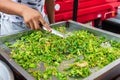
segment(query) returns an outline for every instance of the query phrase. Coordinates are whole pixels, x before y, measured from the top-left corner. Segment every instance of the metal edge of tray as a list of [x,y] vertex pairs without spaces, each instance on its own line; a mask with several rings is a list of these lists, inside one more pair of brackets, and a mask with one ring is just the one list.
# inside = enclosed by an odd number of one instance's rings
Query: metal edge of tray
[[112,80],[114,77],[119,75],[120,73],[120,59],[118,59],[109,64],[104,67],[96,72],[92,74],[84,79],[82,80]]
[[[69,23],[71,24],[68,24],[74,28],[72,28],[70,29],[81,30],[88,30],[88,31],[93,33],[94,35],[98,36],[102,36],[109,40],[113,40],[119,42],[120,42],[120,35],[118,34],[107,31],[93,27],[84,25],[85,24],[78,23],[70,20]],[[76,26],[80,26],[81,27],[76,27]],[[76,28],[77,29],[75,29],[75,28]]]
[[14,76],[19,78],[23,80],[36,80],[29,74],[21,67],[12,59],[10,57],[6,52],[1,49],[0,50],[0,56],[1,60],[3,60],[11,69],[14,73]]

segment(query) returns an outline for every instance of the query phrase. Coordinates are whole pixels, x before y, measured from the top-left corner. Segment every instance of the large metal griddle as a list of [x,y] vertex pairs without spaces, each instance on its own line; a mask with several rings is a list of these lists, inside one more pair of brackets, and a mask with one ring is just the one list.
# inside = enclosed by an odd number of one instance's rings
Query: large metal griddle
[[[7,63],[11,68],[16,76],[17,80],[36,80],[20,66],[12,59],[11,59],[9,55],[10,55],[10,50],[6,45],[5,47],[5,42],[7,41],[13,43],[22,36],[27,35],[30,33],[32,33],[32,30],[28,30],[26,31],[22,31],[18,33],[8,35],[4,35],[0,36],[0,59],[1,59]],[[83,24],[72,21],[62,21],[64,22],[60,22],[53,24],[49,25],[52,27],[56,27],[65,26],[67,28],[67,32],[70,32],[80,30],[87,30],[97,36],[102,36],[106,37],[106,39],[110,40],[114,40],[118,42],[120,42],[120,35],[106,31],[99,29],[93,27],[87,26]],[[113,70],[113,68],[120,66],[120,59],[117,60],[106,66],[102,69],[92,74],[86,78],[84,79],[87,80],[103,80],[101,79],[106,80],[102,78],[105,78],[105,76],[109,76],[109,72]],[[115,74],[116,77],[119,73],[118,71],[118,74]],[[110,80],[108,77],[107,80]]]

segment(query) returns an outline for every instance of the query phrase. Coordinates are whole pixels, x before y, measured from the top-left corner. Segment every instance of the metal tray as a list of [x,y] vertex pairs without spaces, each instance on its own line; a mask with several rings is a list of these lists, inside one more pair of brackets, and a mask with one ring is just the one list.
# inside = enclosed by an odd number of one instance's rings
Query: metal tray
[[[19,39],[21,36],[26,35],[32,32],[32,30],[27,30],[29,31],[23,31],[18,33],[7,35],[0,36],[0,59],[4,60],[10,67],[13,71],[15,76],[16,74],[17,76],[16,75],[17,79],[18,80],[36,80],[21,67],[12,59],[11,59],[9,55],[10,53],[10,49],[7,47],[6,47],[4,43],[7,41],[11,42],[15,42],[15,40]],[[51,24],[51,27],[57,27],[64,26],[66,27],[68,32],[70,32],[78,30],[87,30],[97,36],[102,36],[106,37],[106,39],[118,41],[116,42],[120,42],[120,35],[106,31],[99,29],[93,27],[87,26],[83,24],[72,21],[62,21],[64,22],[60,22],[53,24]],[[102,69],[97,72],[90,75],[89,77],[85,78],[85,80],[101,80],[106,76],[102,74],[108,74],[108,71],[113,70],[111,69],[117,66],[120,66],[120,59],[119,59],[114,62],[106,66],[104,66],[106,67]],[[106,79],[109,80],[111,79]]]

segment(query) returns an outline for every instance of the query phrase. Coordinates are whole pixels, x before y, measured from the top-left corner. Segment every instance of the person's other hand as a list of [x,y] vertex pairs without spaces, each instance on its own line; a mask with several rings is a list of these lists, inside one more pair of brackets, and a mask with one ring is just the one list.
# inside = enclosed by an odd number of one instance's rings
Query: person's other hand
[[23,10],[22,15],[24,19],[24,21],[27,25],[29,27],[34,30],[34,29],[38,30],[36,29],[40,29],[41,26],[38,24],[42,24],[47,30],[51,32],[51,29],[47,23],[43,18],[40,12],[38,12],[38,11],[31,8],[30,8]]

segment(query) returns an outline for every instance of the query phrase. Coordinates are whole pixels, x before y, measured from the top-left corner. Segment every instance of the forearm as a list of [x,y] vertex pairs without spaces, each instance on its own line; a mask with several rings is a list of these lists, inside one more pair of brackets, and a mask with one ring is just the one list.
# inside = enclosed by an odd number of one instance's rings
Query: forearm
[[12,14],[16,15],[23,16],[22,14],[24,10],[24,9],[28,9],[30,8],[26,6],[12,1],[13,0],[0,0],[0,12],[9,13],[7,14]]
[[11,0],[0,0],[0,12],[4,12],[10,14],[18,15],[23,17],[25,24],[32,29],[40,29],[40,27],[39,23],[40,23],[49,31],[51,31],[51,29],[44,19],[43,18],[41,13],[36,10],[29,7],[25,5],[14,2]]
[[48,16],[48,20],[49,18],[50,23],[54,23],[55,22],[54,19],[54,14],[55,16],[54,9],[54,0],[46,0],[46,9]]

